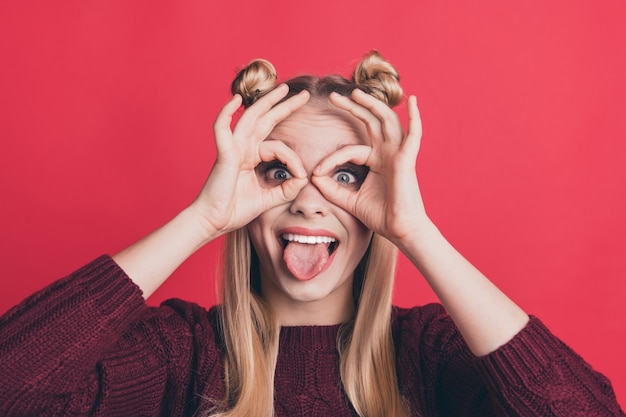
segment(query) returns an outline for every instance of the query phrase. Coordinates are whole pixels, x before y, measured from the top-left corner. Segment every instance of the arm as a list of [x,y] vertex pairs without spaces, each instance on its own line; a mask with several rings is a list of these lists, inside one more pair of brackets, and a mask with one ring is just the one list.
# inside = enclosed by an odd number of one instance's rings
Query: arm
[[568,417],[576,415],[592,417],[624,416],[609,382],[604,376],[594,370],[572,350],[557,338],[535,317],[531,317],[527,326],[505,345],[488,355],[478,359],[471,353],[455,325],[440,305],[431,304],[426,306],[409,309],[396,308],[394,320],[395,336],[397,343],[398,378],[405,386],[416,388],[406,390],[408,400],[413,404],[425,404],[424,414],[465,417],[482,416],[535,416]]
[[[396,114],[380,101],[355,89],[352,99],[332,94],[331,102],[364,122],[371,141],[371,146],[346,146],[330,155],[316,167],[312,181],[329,200],[351,213],[375,232],[389,239],[412,261],[437,294],[455,325],[442,330],[434,328],[430,341],[436,340],[429,357],[427,342],[422,343],[418,331],[407,331],[408,344],[415,347],[413,358],[418,358],[422,364],[420,373],[434,364],[439,368],[432,377],[433,387],[437,387],[439,401],[442,409],[455,402],[445,415],[540,415],[569,416],[581,411],[588,415],[623,415],[608,381],[534,319],[529,321],[529,316],[465,259],[442,235],[425,213],[414,168],[421,137],[421,124],[414,96],[408,99],[409,127],[405,136]],[[347,161],[368,166],[370,171],[358,191],[348,190],[325,176],[330,172]],[[490,412],[476,413],[477,407]],[[441,335],[451,336],[441,341]]]
[[[220,235],[244,226],[262,212],[273,206],[293,199],[307,182],[305,170],[295,152],[278,141],[263,142],[274,126],[308,101],[308,92],[304,92],[276,105],[288,92],[287,85],[281,85],[246,110],[232,132],[230,126],[233,115],[241,104],[241,98],[238,94],[223,108],[216,120],[214,128],[217,151],[217,159],[203,188],[193,203],[165,225],[138,242],[118,253],[113,258],[142,290],[145,298],[149,297],[171,274],[177,267],[202,246]],[[254,169],[262,161],[269,161],[278,159],[287,165],[295,177],[271,189],[265,188],[259,184]]]
[[181,212],[169,222],[134,244],[114,255],[113,259],[141,289],[146,299],[170,276],[179,265],[201,247],[219,235],[217,231],[204,230],[201,218],[191,205]]
[[469,262],[449,243],[432,222],[428,221],[423,224],[420,232],[414,239],[401,241],[396,244],[419,270],[437,295],[457,326],[474,355],[483,356],[492,352],[515,336],[528,323],[528,315]]
[[190,303],[172,301],[159,308],[147,308],[139,290],[109,256],[102,256],[68,276],[35,293],[0,318],[0,416],[43,416],[78,415],[103,416],[165,415],[174,416],[191,415],[198,407],[199,397],[190,398],[191,392],[203,392],[203,387],[217,387],[212,392],[219,391],[221,384],[220,352],[206,310]]
[[[396,114],[381,101],[356,89],[351,99],[337,95],[331,95],[331,102],[363,121],[370,136],[371,146],[355,146],[342,148],[322,161],[313,180],[327,198],[354,215],[370,228],[390,240],[411,260],[434,290],[459,329],[473,353],[478,356],[486,355],[507,342],[527,324],[528,315],[500,291],[479,271],[474,267],[447,241],[428,217],[424,208],[415,171],[415,162],[419,149],[421,134],[421,123],[415,97],[410,97],[407,104],[409,115],[409,128],[405,136]],[[370,170],[360,189],[356,192],[345,189],[324,177],[330,170],[347,161],[368,166]]]
[[[205,185],[193,203],[164,226],[116,255],[113,259],[104,257],[33,295],[0,318],[0,415],[21,415],[66,414],[75,409],[79,415],[91,412],[95,415],[156,415],[163,398],[176,389],[187,395],[183,370],[192,367],[189,326],[177,316],[161,308],[155,318],[146,307],[142,296],[147,297],[192,253],[211,239],[243,226],[265,209],[294,198],[306,182],[300,160],[294,152],[279,141],[262,142],[275,125],[308,100],[308,95],[303,93],[277,104],[288,92],[287,86],[281,86],[269,93],[245,111],[232,132],[230,125],[233,114],[241,105],[241,96],[236,96],[223,108],[214,125],[218,156]],[[295,177],[273,188],[259,187],[254,167],[261,161],[278,159],[288,166]],[[118,406],[133,406],[125,411],[112,411],[105,408]],[[173,356],[166,354],[180,348],[180,353]]]
[[52,415],[55,411],[61,415],[71,397],[78,392],[87,391],[85,385],[97,379],[95,371],[96,363],[146,307],[139,290],[112,261],[109,257],[103,256],[70,275],[35,293],[0,317],[0,415]]

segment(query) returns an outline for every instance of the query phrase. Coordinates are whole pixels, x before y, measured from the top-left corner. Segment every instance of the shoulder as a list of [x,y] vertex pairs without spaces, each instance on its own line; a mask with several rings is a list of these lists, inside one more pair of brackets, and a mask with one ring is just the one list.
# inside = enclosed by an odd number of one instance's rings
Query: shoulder
[[424,390],[424,395],[433,395],[433,388],[440,386],[442,373],[452,368],[456,369],[455,375],[462,375],[463,379],[471,375],[471,363],[473,358],[458,330],[442,305],[438,304],[427,304],[427,305],[409,308],[394,307],[392,311],[392,329],[399,380],[408,396],[416,394],[409,394],[417,388]]
[[457,332],[456,327],[442,305],[437,303],[427,304],[427,305],[408,308],[403,308],[394,306],[392,310],[392,329],[396,343],[401,342],[413,341],[427,337],[432,337],[436,335],[442,336],[445,334],[450,335]]
[[158,381],[158,375],[166,375],[173,385],[171,389],[177,392],[187,389],[189,383],[193,382],[196,392],[202,392],[209,386],[219,387],[223,368],[218,322],[215,308],[209,310],[197,304],[179,299],[169,299],[157,307],[147,307],[133,322],[128,329],[105,355],[102,367],[111,368],[124,367],[126,373],[130,371],[134,374],[153,374]]
[[160,311],[163,316],[175,316],[189,325],[195,328],[205,330],[214,329],[218,326],[220,306],[215,306],[208,309],[196,303],[176,298],[165,300],[159,307],[153,309]]
[[205,353],[218,353],[221,339],[219,328],[219,307],[206,308],[195,303],[179,299],[170,299],[165,301],[158,307],[149,307],[136,321],[134,327],[148,327],[157,331],[162,338],[171,340],[171,343],[178,343],[182,346],[187,345],[195,349],[200,349]]
[[395,306],[392,307],[392,324],[394,327],[410,325],[412,323],[428,323],[446,316],[448,316],[443,306],[438,303],[432,303],[421,306],[417,306],[406,308]]
[[197,304],[179,299],[171,299],[164,302],[159,306],[146,306],[138,312],[129,321],[125,329],[119,333],[113,344],[106,350],[105,357],[114,357],[135,354],[163,364],[185,368],[193,363],[205,363],[209,368],[219,364],[220,354],[217,320],[214,313]]
[[[407,349],[440,354],[444,356],[460,354],[468,358],[473,357],[455,324],[442,305],[437,303],[427,304],[427,305],[409,308],[393,307],[392,314],[392,330],[396,347],[400,350]],[[529,323],[511,340],[489,355],[491,357],[510,354],[512,350],[522,349],[526,346],[545,345],[550,347],[549,351],[561,352],[564,346],[562,342],[553,336],[540,320],[531,315]]]
[[434,303],[406,309],[394,307],[392,313],[392,332],[398,360],[404,363],[412,363],[420,368],[429,367],[435,367],[440,364],[458,360],[471,361],[472,356],[465,342],[456,326],[441,304]]

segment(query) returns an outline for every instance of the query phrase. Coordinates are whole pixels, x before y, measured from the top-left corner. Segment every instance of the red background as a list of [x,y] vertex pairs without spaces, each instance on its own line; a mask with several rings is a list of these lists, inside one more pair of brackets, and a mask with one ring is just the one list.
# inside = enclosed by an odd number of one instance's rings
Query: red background
[[[414,0],[385,5],[379,1],[319,1],[307,4],[290,1],[218,2],[200,1],[67,1],[63,2],[5,1],[0,4],[0,271],[0,313],[27,295],[103,253],[114,253],[166,221],[193,199],[209,171],[214,155],[211,126],[216,113],[229,96],[228,87],[236,69],[256,56],[272,60],[283,78],[303,72],[348,74],[359,56],[376,47],[399,68],[405,90],[418,96],[425,131],[418,169],[427,209],[445,234],[472,261],[528,311],[541,317],[552,330],[612,380],[621,404],[626,403],[626,361],[622,359],[626,335],[625,247],[626,109],[626,3],[622,0],[602,1],[502,2],[495,0],[468,2]],[[215,301],[214,274],[220,241],[196,253],[150,300],[151,304],[175,296],[210,305]],[[409,264],[401,259],[395,302],[407,306],[435,299]]]

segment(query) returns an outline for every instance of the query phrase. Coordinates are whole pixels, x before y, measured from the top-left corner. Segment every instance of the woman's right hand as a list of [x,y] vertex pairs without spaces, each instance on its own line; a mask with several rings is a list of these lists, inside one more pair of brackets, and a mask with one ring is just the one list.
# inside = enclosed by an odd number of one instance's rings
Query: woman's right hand
[[[277,140],[264,141],[276,125],[306,103],[309,98],[309,92],[303,92],[277,105],[288,93],[288,87],[282,84],[245,110],[232,132],[230,125],[234,114],[241,105],[241,97],[237,95],[222,109],[215,122],[214,127],[217,150],[217,159],[201,192],[191,205],[157,230],[113,256],[114,260],[141,289],[146,298],[151,294],[170,276],[173,271],[193,253],[209,241],[225,233],[244,226],[268,208],[294,199],[300,190],[308,182],[306,173],[298,156],[281,142]],[[259,183],[255,169],[260,162],[278,160],[288,168],[294,177],[271,189]]]
[[[278,140],[264,141],[276,125],[305,104],[309,98],[309,93],[304,91],[278,104],[285,97],[289,90],[287,85],[283,84],[273,90],[246,109],[232,131],[231,124],[233,116],[241,105],[242,99],[240,95],[236,95],[223,107],[214,124],[215,139],[217,150],[217,158],[205,185],[191,207],[196,211],[206,229],[207,238],[211,239],[246,225],[264,211],[277,205],[293,200],[308,181],[306,173],[300,159],[294,151]],[[255,171],[256,166],[263,161],[270,162],[276,159],[286,166],[293,176],[279,185],[269,188],[260,183]]]

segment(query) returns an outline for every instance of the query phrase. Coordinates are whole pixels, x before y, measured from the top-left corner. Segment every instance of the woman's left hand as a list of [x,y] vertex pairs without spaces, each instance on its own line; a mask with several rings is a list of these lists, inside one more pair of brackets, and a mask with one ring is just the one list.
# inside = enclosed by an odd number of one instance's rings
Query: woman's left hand
[[[323,159],[314,172],[312,180],[326,199],[352,214],[373,231],[385,237],[397,245],[414,236],[422,222],[428,221],[418,184],[415,168],[415,162],[419,151],[422,132],[421,122],[415,96],[410,96],[407,102],[408,114],[408,130],[405,134],[397,114],[383,102],[355,88],[351,98],[334,93],[329,98],[336,107],[347,111],[364,123],[369,136],[371,145],[349,145],[341,148]],[[358,190],[343,186],[328,176],[337,167],[348,162],[369,167],[369,172]]]
[[[410,97],[407,104],[409,120],[407,133],[405,135],[397,115],[381,101],[364,93],[354,92],[352,98],[331,96],[331,102],[339,108],[346,110],[365,123],[372,146],[354,145],[346,146],[330,154],[321,163],[311,179],[325,198],[355,216],[369,228],[393,242],[419,270],[438,297],[463,336],[471,351],[477,356],[487,355],[506,343],[528,323],[528,315],[505,295],[452,246],[429,219],[425,212],[415,171],[415,161],[420,147],[421,125],[415,97]],[[341,184],[328,175],[347,162],[369,166],[370,171],[358,190]]]

